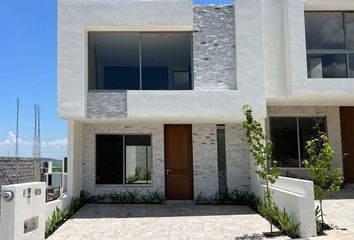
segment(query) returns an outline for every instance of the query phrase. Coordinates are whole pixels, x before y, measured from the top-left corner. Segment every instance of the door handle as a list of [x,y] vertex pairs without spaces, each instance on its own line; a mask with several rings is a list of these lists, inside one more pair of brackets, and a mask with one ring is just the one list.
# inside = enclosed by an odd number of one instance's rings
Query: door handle
[[171,170],[170,169],[166,169],[166,172],[170,172]]
[[347,153],[343,153],[343,156],[349,156],[349,154]]

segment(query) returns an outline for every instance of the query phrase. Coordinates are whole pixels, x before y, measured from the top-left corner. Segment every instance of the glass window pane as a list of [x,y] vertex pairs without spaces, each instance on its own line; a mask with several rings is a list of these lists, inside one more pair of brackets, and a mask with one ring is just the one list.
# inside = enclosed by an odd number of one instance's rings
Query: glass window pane
[[126,184],[146,184],[151,183],[152,150],[151,145],[151,137],[147,135],[126,135],[125,138],[126,170]]
[[301,160],[303,160],[307,158],[306,149],[305,151],[306,142],[316,136],[317,131],[315,127],[317,122],[319,124],[320,128],[321,131],[325,132],[326,130],[326,122],[325,118],[317,118],[308,117],[304,118],[299,118],[299,132],[300,152]]
[[176,71],[174,72],[173,73],[173,89],[176,90],[186,90],[191,89],[191,83],[190,78],[191,80],[191,76],[190,72]]
[[88,54],[89,68],[89,89],[125,90],[136,90],[140,89],[140,79],[139,56],[139,33],[127,33],[105,32],[90,32],[88,36],[89,38],[89,50]]
[[123,182],[123,135],[97,135],[96,138],[96,184],[122,184]]
[[346,58],[346,54],[309,54],[307,55],[308,59],[308,77],[311,78],[346,78],[347,76]]
[[343,14],[340,12],[305,12],[305,23],[306,39],[307,49],[345,49],[344,31],[343,22]]
[[[174,89],[174,85],[178,89],[186,90],[191,89],[190,68],[191,70],[191,33],[141,33],[141,47],[142,69],[142,88],[145,90],[163,90]],[[181,76],[173,74],[178,71],[181,72],[188,72],[187,79],[186,76]]]
[[350,50],[354,50],[354,13],[352,12],[350,13],[345,13],[345,17],[346,31],[347,49]]
[[350,78],[354,78],[354,54],[348,54],[349,62],[349,76]]
[[270,120],[270,129],[271,139],[273,143],[273,157],[278,163],[278,167],[299,167],[298,145],[297,136],[297,122],[296,118],[286,117],[271,117]]
[[227,190],[227,186],[226,167],[226,153],[225,134],[225,125],[217,125],[217,155],[218,169],[219,189],[220,192],[226,192]]

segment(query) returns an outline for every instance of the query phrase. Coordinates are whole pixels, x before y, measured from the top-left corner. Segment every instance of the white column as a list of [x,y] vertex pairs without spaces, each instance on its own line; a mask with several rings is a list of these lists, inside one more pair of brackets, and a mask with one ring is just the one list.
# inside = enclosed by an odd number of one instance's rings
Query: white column
[[247,103],[251,105],[253,109],[254,116],[258,118],[262,118],[266,117],[265,83],[264,72],[264,66],[263,57],[264,53],[263,48],[263,34],[262,11],[262,0],[237,0],[235,3],[235,31],[236,53],[236,71],[237,87],[240,93],[241,104]]
[[305,79],[307,82],[307,70],[306,47],[305,27],[304,12],[305,12],[303,0],[287,0],[283,2],[283,6],[284,32],[286,61],[287,77],[288,95],[296,94],[296,90],[303,87],[302,83]]
[[79,196],[80,192],[82,189],[82,160],[83,156],[82,151],[82,139],[83,135],[82,128],[82,123],[74,120],[69,120],[68,135],[68,159],[67,168],[68,172],[67,177],[67,193],[69,197],[75,197]]

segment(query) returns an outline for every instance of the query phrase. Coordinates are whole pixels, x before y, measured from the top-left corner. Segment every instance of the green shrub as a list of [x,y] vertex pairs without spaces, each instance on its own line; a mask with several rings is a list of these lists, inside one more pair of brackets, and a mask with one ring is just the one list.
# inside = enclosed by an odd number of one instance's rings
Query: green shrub
[[201,191],[196,198],[195,203],[198,204],[222,204],[243,205],[248,205],[253,209],[257,210],[257,207],[259,202],[259,198],[258,198],[253,194],[255,193],[244,192],[240,190],[235,189],[231,191],[227,191],[223,192],[219,191],[215,193],[208,196],[205,196]]
[[343,177],[341,169],[337,168],[333,170],[331,169],[333,158],[333,153],[328,137],[326,133],[321,131],[320,122],[316,122],[314,128],[316,131],[316,135],[311,140],[307,141],[305,147],[307,155],[307,159],[303,163],[305,167],[309,170],[310,176],[313,181],[314,185],[314,189],[315,199],[319,201],[319,206],[316,210],[316,222],[318,234],[322,232],[322,225],[325,226],[324,219],[324,215],[323,211],[322,200],[326,197],[332,194],[340,191],[340,187],[343,182]]
[[82,205],[82,203],[80,203],[80,200],[81,199],[73,197],[75,198],[72,198],[70,203],[64,210],[65,215],[69,217],[71,217]]
[[52,215],[45,223],[45,236],[47,237],[53,233],[60,225],[76,213],[83,205],[83,204],[80,199],[81,198],[72,198],[68,206],[62,210],[58,208],[56,208],[56,209]]
[[285,207],[282,212],[278,208],[273,202],[269,208],[269,205],[262,201],[253,193],[245,192],[237,190],[231,190],[233,191],[223,192],[225,193],[219,192],[212,194],[208,197],[204,196],[202,192],[199,193],[196,199],[196,204],[241,204],[247,205],[268,220],[272,224],[273,224],[277,227],[283,232],[290,237],[295,238],[298,236],[299,227],[300,225],[295,222],[290,214],[285,211]]
[[292,216],[285,211],[285,207],[282,212],[279,210],[277,206],[273,204],[270,208],[265,203],[261,202],[260,202],[258,206],[258,212],[270,222],[276,226],[283,232],[289,236],[293,238],[299,237],[298,236],[299,228],[300,224],[295,223]]
[[134,189],[136,190],[130,191],[113,192],[108,195],[109,198],[111,203],[125,204],[130,203],[143,203],[154,204],[158,203],[160,204],[165,202],[165,199],[164,194],[157,190],[153,191],[147,190],[147,194],[141,194],[140,190]]
[[[270,189],[270,184],[274,184],[278,177],[279,177],[280,171],[277,165],[277,162],[272,160],[272,151],[273,145],[271,140],[267,136],[261,124],[253,118],[252,109],[249,105],[245,104],[243,107],[243,111],[246,118],[244,122],[243,121],[243,126],[247,140],[250,146],[249,150],[256,162],[255,165],[257,168],[256,172],[260,178],[264,180],[266,186],[263,193],[265,202],[270,211],[273,203],[272,196],[272,192]],[[270,230],[272,233],[272,226],[270,223]]]
[[163,194],[157,190],[153,191],[147,190],[147,193],[145,194],[141,197],[144,203],[154,203],[152,204],[158,203],[160,204],[165,202],[165,198],[164,194]]
[[92,197],[87,191],[83,190],[80,193],[80,194],[79,198],[81,203],[83,204],[90,203],[93,201]]
[[125,203],[127,202],[127,198],[125,192],[113,192],[109,194],[109,197],[112,203]]
[[48,236],[56,230],[65,219],[66,216],[65,215],[64,211],[63,211],[60,209],[56,208],[56,209],[50,218],[46,221],[45,226],[45,234],[46,238]]
[[136,188],[134,191],[130,191],[114,192],[109,194],[109,198],[110,198],[112,203],[122,203],[120,204],[136,203],[141,202],[139,198],[140,190],[139,192]]
[[198,204],[203,204],[201,203],[206,202],[206,200],[204,196],[203,197],[203,192],[199,192],[197,198],[196,196],[195,203]]
[[130,184],[133,183],[139,180],[140,176],[139,178],[139,175],[129,175],[126,180],[128,181],[126,182]]

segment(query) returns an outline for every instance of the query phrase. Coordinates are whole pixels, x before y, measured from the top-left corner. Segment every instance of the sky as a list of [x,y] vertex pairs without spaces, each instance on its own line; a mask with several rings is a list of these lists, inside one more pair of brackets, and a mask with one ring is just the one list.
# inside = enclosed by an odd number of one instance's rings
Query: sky
[[[15,156],[16,120],[16,98],[20,98],[19,125],[19,156],[32,157],[34,130],[34,104],[40,105],[41,117],[41,157],[61,159],[67,155],[67,124],[65,120],[59,118],[56,111],[57,51],[57,0],[0,0],[0,156]],[[225,3],[230,4],[234,0],[194,0],[195,4]]]

